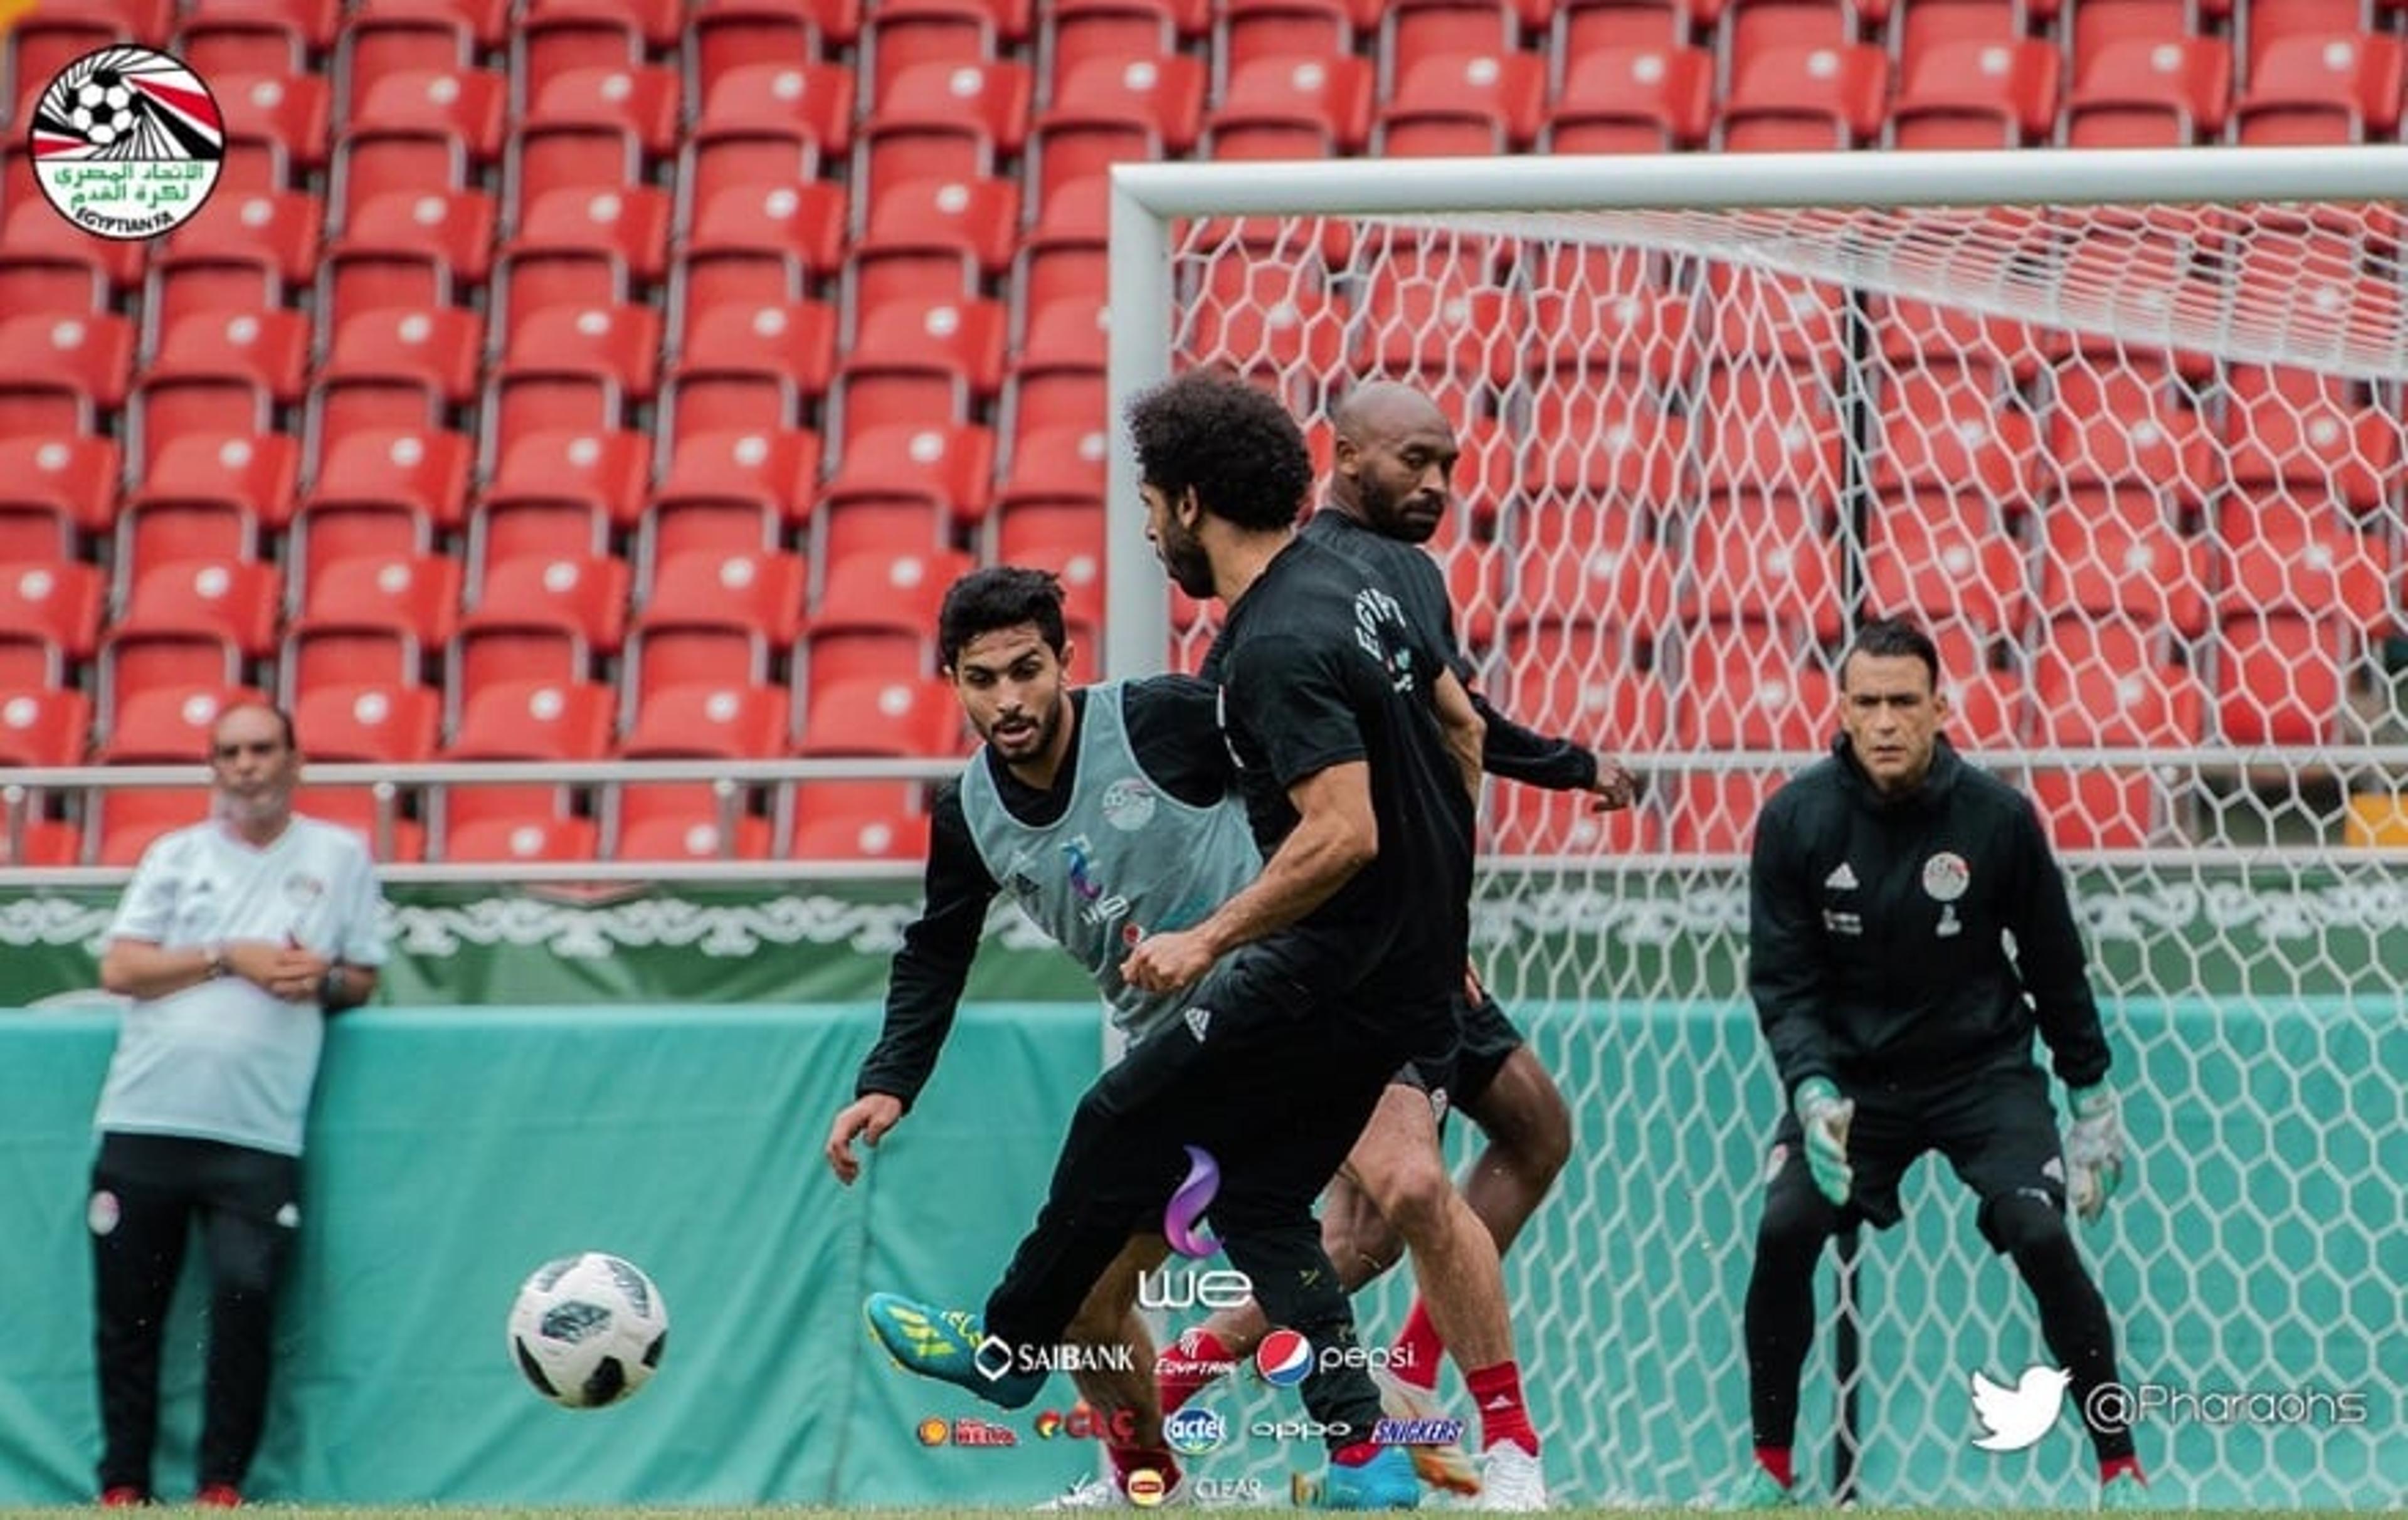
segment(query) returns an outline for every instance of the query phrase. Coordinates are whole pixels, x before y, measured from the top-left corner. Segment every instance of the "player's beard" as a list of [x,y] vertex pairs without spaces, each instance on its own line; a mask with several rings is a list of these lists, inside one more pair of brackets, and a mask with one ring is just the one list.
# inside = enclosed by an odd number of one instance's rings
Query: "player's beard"
[[1058,693],[1054,702],[1041,715],[1021,715],[1030,721],[1030,726],[1011,733],[1001,732],[1000,724],[990,725],[983,736],[1008,764],[1025,762],[1050,753],[1058,738],[1063,721],[1063,698]]
[[1157,536],[1157,554],[1171,581],[1189,596],[1201,600],[1212,598],[1216,589],[1211,562],[1198,538],[1174,521],[1166,524]]
[[1426,543],[1434,537],[1441,522],[1447,504],[1441,497],[1433,504],[1424,495],[1401,499],[1366,479],[1360,481],[1358,491],[1367,522],[1383,537],[1414,544]]

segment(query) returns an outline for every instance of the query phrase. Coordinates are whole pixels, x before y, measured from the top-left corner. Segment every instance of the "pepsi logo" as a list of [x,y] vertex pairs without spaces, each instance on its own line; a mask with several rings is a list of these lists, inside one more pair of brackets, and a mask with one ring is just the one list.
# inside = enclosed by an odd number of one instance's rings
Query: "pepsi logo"
[[1311,1344],[1303,1335],[1291,1329],[1281,1328],[1270,1331],[1258,1345],[1254,1354],[1255,1371],[1265,1383],[1279,1388],[1292,1387],[1301,1383],[1310,1372],[1312,1363]]

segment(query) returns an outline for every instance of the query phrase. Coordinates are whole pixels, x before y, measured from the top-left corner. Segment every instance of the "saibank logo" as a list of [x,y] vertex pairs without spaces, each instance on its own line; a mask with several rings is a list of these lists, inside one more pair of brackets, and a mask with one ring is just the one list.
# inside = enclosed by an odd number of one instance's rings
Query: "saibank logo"
[[1174,1251],[1195,1259],[1211,1255],[1220,1249],[1216,1239],[1197,1233],[1196,1226],[1217,1194],[1220,1177],[1216,1160],[1202,1148],[1192,1145],[1184,1147],[1191,1165],[1187,1177],[1173,1193],[1164,1214],[1164,1234]]

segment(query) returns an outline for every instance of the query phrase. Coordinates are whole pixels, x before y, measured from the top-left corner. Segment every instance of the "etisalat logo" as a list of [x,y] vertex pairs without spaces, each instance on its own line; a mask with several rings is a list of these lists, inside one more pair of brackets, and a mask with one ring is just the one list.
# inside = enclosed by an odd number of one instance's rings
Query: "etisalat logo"
[[[1232,1269],[1162,1269],[1140,1271],[1137,1283],[1138,1307],[1155,1310],[1235,1309],[1250,1301],[1254,1292],[1250,1276]],[[1185,1146],[1190,1171],[1172,1194],[1164,1214],[1164,1234],[1174,1252],[1190,1261],[1207,1258],[1219,1252],[1220,1242],[1196,1227],[1217,1194],[1221,1175],[1216,1160],[1200,1146]]]

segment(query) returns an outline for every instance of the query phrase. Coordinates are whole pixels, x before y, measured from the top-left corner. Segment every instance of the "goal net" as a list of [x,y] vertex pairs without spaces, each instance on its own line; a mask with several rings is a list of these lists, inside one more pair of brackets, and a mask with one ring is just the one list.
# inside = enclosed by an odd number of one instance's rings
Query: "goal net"
[[[1484,802],[1475,955],[1569,1097],[1578,1139],[1556,1192],[1506,1261],[1520,1351],[1564,1500],[1684,1503],[1727,1485],[1749,1450],[1742,1306],[1778,1089],[1745,994],[1745,853],[1757,804],[1834,735],[1837,653],[1868,616],[1911,611],[1938,636],[1956,745],[2034,796],[2071,874],[2137,1155],[2124,1195],[2078,1237],[2114,1315],[2123,1377],[2144,1396],[2138,1444],[2161,1498],[2209,1505],[2365,1506],[2405,1493],[2408,1219],[2408,909],[2402,489],[2408,366],[2401,214],[2373,198],[2408,179],[2400,150],[2217,152],[1165,167],[1121,173],[1114,246],[1114,402],[1173,368],[1223,365],[1278,388],[1327,460],[1327,407],[1357,377],[1407,379],[1440,399],[1463,444],[1455,508],[1436,542],[1485,693],[1507,714],[1619,754],[1645,776],[1644,800],[1626,813],[1492,780]],[[2088,1505],[2097,1480],[2076,1413],[2026,1452],[1981,1451],[1968,1382],[2052,1363],[2020,1280],[1979,1241],[1971,1199],[1934,1156],[1909,1175],[1903,1226],[1866,1237],[1851,1292],[1862,1351],[1842,1398],[1829,1312],[1809,1367],[1798,1452],[1806,1496],[1828,1498],[1841,1438],[1853,1442],[1849,1496],[1871,1504]],[[1115,666],[1196,667],[1213,610],[1167,594],[1123,512],[1111,565]],[[1401,1273],[1363,1299],[1367,1340],[1394,1332],[1411,1291]],[[1276,1406],[1253,1384],[1227,1397],[1238,1427]]]

